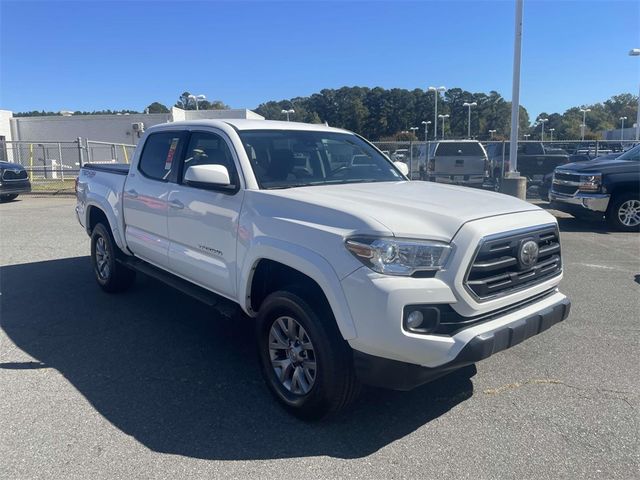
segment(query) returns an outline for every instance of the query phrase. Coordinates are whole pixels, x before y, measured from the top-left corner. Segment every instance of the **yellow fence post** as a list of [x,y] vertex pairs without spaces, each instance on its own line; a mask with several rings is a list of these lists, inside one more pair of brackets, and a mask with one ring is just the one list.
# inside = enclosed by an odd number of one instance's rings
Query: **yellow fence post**
[[29,144],[29,153],[30,153],[29,157],[30,171],[29,176],[30,174],[30,180],[32,183],[33,179],[33,144]]
[[122,145],[122,147],[125,159],[125,163],[127,163],[128,165],[129,161],[127,151],[125,145]]

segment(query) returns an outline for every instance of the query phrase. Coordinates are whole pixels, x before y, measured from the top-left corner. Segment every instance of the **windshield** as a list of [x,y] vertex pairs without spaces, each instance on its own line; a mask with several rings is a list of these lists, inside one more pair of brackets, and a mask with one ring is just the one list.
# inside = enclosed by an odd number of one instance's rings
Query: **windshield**
[[450,142],[443,142],[438,144],[436,152],[436,156],[484,156],[484,152],[479,143],[469,142],[462,142],[458,143]]
[[238,132],[260,187],[265,189],[286,188],[315,185],[369,182],[383,182],[404,180],[404,178],[387,158],[366,142],[354,135],[330,132],[263,130]]
[[639,161],[640,159],[640,145],[637,145],[629,150],[618,157],[617,156],[617,160]]

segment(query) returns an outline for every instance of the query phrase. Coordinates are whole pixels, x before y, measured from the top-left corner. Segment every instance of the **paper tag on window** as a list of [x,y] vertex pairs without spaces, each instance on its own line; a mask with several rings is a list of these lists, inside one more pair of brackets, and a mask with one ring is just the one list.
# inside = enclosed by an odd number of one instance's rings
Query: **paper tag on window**
[[170,170],[172,165],[173,158],[179,141],[179,138],[173,138],[167,156],[164,169],[166,170]]

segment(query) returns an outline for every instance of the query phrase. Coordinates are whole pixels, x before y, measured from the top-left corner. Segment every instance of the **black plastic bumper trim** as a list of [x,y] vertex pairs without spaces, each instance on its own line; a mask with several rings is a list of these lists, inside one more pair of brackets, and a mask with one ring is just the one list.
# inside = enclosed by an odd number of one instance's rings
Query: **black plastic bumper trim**
[[441,366],[430,368],[375,356],[354,350],[354,364],[358,378],[367,385],[405,391],[420,386],[461,368],[485,359],[494,354],[512,347],[531,337],[544,331],[567,318],[570,312],[571,302],[566,298],[550,306],[517,321],[481,334],[473,338],[459,353],[454,360]]

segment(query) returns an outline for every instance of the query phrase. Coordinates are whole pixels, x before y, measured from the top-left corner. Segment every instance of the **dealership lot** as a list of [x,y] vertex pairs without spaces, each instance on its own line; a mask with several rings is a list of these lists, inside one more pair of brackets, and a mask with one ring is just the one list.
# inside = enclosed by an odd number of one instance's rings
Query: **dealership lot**
[[73,197],[21,197],[18,201],[0,205],[1,322],[0,341],[0,478],[120,478],[193,477],[232,478],[289,476],[299,478],[632,478],[640,468],[638,354],[640,295],[640,234],[609,233],[604,225],[584,223],[559,213],[565,266],[562,289],[573,301],[571,318],[547,332],[478,364],[478,374],[469,381],[461,376],[446,378],[408,393],[367,389],[353,409],[332,421],[305,425],[283,412],[269,396],[258,371],[250,322],[230,319],[150,279],[141,278],[129,293],[110,297],[96,287],[88,261],[89,243],[73,216]]

